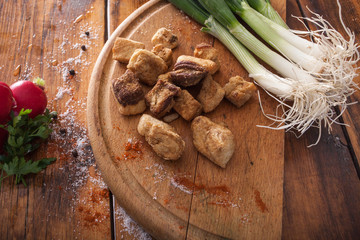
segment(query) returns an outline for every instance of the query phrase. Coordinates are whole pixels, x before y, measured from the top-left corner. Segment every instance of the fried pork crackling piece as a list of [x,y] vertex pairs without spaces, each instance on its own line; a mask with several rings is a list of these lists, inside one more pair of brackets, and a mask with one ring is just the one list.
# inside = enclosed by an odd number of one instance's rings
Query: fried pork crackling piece
[[163,121],[167,123],[169,123],[179,118],[179,114],[175,112],[176,113],[172,113],[163,117]]
[[163,74],[162,74],[158,76],[158,81],[161,80],[169,82],[171,82],[170,77],[170,72],[168,72]]
[[170,29],[164,28],[160,28],[153,36],[151,40],[151,41],[153,45],[162,44],[166,47],[172,49],[178,46],[178,37],[169,30]]
[[206,43],[201,43],[196,46],[194,52],[194,56],[198,58],[206,59],[211,60],[216,63],[217,67],[216,71],[217,70],[220,68],[220,63],[218,57],[218,50],[210,45]]
[[213,111],[220,103],[224,97],[225,93],[225,90],[215,81],[213,79],[211,75],[209,75],[203,80],[201,89],[197,97],[197,98],[202,105],[205,113]]
[[236,106],[240,108],[242,106],[248,101],[255,92],[257,88],[256,87],[252,82],[249,82],[245,80],[241,77],[240,76],[237,76],[230,78],[228,83],[224,86],[225,93],[225,97]]
[[161,74],[165,73],[167,71],[168,67],[163,59],[151,52],[147,50],[143,49],[137,49],[131,57],[127,66],[128,69],[132,70],[137,78],[142,82],[152,87],[157,81],[157,77]]
[[180,93],[178,97],[175,98],[175,103],[173,107],[175,111],[181,115],[185,120],[189,121],[193,119],[195,117],[201,114],[202,110],[202,106],[188,91],[183,89]]
[[202,67],[211,74],[213,75],[218,69],[217,64],[213,61],[208,59],[204,59],[191,56],[186,55],[182,55],[178,57],[176,62],[180,62],[184,61],[196,63]]
[[147,114],[143,114],[138,123],[137,129],[140,135],[145,136],[145,139],[152,148],[157,155],[165,160],[176,160],[180,158],[184,151],[185,147],[185,143],[179,134],[175,130],[172,126],[153,117]]
[[155,116],[160,117],[164,116],[167,112],[169,112],[174,105],[175,102],[174,97],[178,95],[179,94],[181,89],[173,84],[167,81],[162,80],[158,80],[155,86],[147,93],[145,97],[147,105],[148,105],[150,106],[150,110]]
[[193,86],[200,82],[208,73],[208,72],[205,68],[194,62],[188,61],[177,61],[174,66],[174,70],[170,72],[170,80],[175,84],[182,87],[186,87]]
[[235,146],[234,137],[231,131],[227,128],[213,122],[209,118],[202,116],[198,116],[192,121],[191,128],[193,136],[193,143],[197,150],[210,160],[219,166],[225,168],[227,163],[231,158],[235,150]]
[[157,44],[156,47],[155,45],[151,51],[152,52],[156,55],[163,59],[169,67],[172,63],[172,59],[173,53],[171,49],[166,47],[162,44]]
[[143,43],[124,38],[118,37],[117,37],[115,41],[114,45],[112,49],[113,55],[113,59],[119,61],[123,63],[128,63],[132,55],[136,49],[143,49],[146,47]]
[[146,109],[144,94],[143,90],[138,80],[135,76],[133,72],[128,69],[120,78],[114,79],[111,86],[113,95],[116,99],[119,104],[118,105],[120,113],[124,115],[133,115],[141,113]]

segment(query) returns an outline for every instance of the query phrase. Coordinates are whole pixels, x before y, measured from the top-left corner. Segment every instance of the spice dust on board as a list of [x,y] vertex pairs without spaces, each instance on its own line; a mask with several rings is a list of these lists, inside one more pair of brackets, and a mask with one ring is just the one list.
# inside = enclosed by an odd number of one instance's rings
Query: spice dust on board
[[135,139],[129,138],[127,142],[124,144],[123,148],[123,152],[121,156],[115,156],[116,161],[115,162],[117,165],[121,163],[121,161],[132,160],[138,159],[142,159],[142,154],[143,154],[142,150],[143,142],[139,140]]
[[[89,167],[89,175],[87,181],[84,186],[79,189],[79,197],[76,208],[77,213],[76,215],[78,219],[77,223],[87,229],[86,234],[89,234],[89,237],[94,234],[94,231],[103,233],[108,236],[111,236],[110,221],[109,191],[104,183],[103,183],[101,177],[94,167]],[[81,237],[86,237],[83,232]]]
[[265,213],[263,212],[269,212],[269,211],[266,205],[262,199],[259,191],[258,190],[254,190],[255,200],[256,204],[261,211],[261,212]]

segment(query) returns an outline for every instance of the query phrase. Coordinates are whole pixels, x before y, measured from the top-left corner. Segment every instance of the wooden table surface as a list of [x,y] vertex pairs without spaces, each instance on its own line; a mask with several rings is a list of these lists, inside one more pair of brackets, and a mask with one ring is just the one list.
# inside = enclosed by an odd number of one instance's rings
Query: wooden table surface
[[[49,108],[58,112],[59,116],[50,139],[33,157],[38,158],[45,156],[57,157],[57,161],[39,174],[26,177],[28,187],[13,184],[13,179],[7,178],[3,183],[0,192],[0,239],[152,239],[149,235],[131,219],[112,196],[97,169],[89,141],[86,124],[86,113],[87,91],[91,72],[97,57],[108,37],[123,20],[148,0],[54,0],[44,1],[26,0],[12,1],[0,0],[0,66],[1,80],[10,84],[18,80],[31,79],[38,76],[43,77],[47,82],[46,89],[49,100]],[[340,121],[346,125],[334,125],[330,135],[324,130],[319,144],[311,148],[306,147],[317,139],[317,129],[311,129],[298,140],[292,133],[285,133],[284,202],[282,224],[282,239],[359,239],[360,235],[360,143],[360,105],[356,104],[348,108]],[[303,25],[290,16],[309,16],[308,8],[322,15],[332,23],[341,33],[345,33],[338,19],[338,8],[335,0],[287,0],[287,22],[291,28],[303,29]],[[360,3],[356,0],[341,0],[344,23],[356,34],[358,43],[360,36]],[[350,101],[360,101],[360,92],[358,91],[350,97]],[[73,78],[68,71],[73,69],[76,73]],[[84,44],[86,50],[80,50]]]

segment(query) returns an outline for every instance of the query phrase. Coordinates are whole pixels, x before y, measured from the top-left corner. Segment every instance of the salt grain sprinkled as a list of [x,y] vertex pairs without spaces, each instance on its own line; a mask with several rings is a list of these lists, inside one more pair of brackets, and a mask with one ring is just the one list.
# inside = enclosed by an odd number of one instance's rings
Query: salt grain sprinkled
[[[118,206],[115,210],[115,211],[117,218],[122,220],[122,222],[121,224],[123,228],[124,229],[119,232],[122,233],[126,232],[133,236],[134,236],[135,239],[140,240],[152,240],[151,236],[147,233],[135,222],[128,216],[124,209]],[[116,236],[121,238],[119,239],[123,239],[124,236],[118,236]]]

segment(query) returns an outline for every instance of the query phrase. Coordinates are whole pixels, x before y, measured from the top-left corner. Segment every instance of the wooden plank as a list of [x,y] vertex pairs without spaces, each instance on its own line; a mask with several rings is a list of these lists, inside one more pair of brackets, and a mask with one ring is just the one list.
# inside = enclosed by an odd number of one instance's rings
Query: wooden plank
[[[352,157],[347,146],[346,139],[340,126],[334,126],[332,134],[327,134],[325,129],[323,129],[323,135],[318,145],[311,148],[307,148],[308,145],[314,142],[317,137],[317,131],[311,128],[305,135],[298,139],[291,133],[286,133],[285,144],[284,212],[283,219],[283,239],[356,239],[359,235],[360,220],[359,216],[360,188],[359,179],[352,161]],[[300,1],[302,8],[306,11],[306,5],[312,9],[330,19],[334,19],[335,9],[335,1]],[[287,12],[287,21],[290,27],[296,29],[302,29],[302,25],[290,15],[300,16],[301,13],[295,0],[293,1],[288,1]],[[352,106],[348,109],[358,109],[358,106]],[[319,5],[324,8],[314,7]]]
[[109,37],[114,31],[120,24],[122,22],[133,12],[137,9],[144,4],[150,0],[111,0],[108,5],[109,9],[108,14],[109,12],[108,21],[110,32]]
[[[310,16],[311,14],[305,6],[308,6],[310,10],[314,11],[321,14],[326,19],[330,20],[331,25],[340,32],[343,36],[347,36],[347,35],[340,21],[339,16],[338,6],[336,0],[328,1],[314,1],[302,0],[300,2],[302,7],[304,11],[305,16]],[[349,107],[348,108],[343,117],[344,123],[348,125],[345,130],[349,136],[351,143],[351,147],[354,152],[355,156],[355,160],[357,160],[357,168],[360,164],[360,105],[356,104]],[[342,18],[346,27],[348,27],[355,35],[356,42],[358,43],[360,38],[360,28],[359,24],[360,14],[360,2],[355,0],[342,0],[338,2],[340,2],[342,9]],[[349,98],[349,102],[360,102],[360,91],[357,91]],[[354,81],[359,85],[360,83],[360,75]],[[360,68],[360,62],[356,65]],[[360,169],[358,169],[358,174],[360,174]]]
[[[10,84],[17,80],[27,80],[39,76],[44,78],[47,82],[46,90],[48,95],[50,110],[56,110],[59,114],[58,120],[54,125],[55,132],[48,143],[43,145],[32,157],[36,158],[45,157],[57,157],[58,161],[41,173],[26,177],[28,187],[13,184],[13,178],[8,178],[3,182],[0,194],[0,232],[1,238],[12,239],[73,239],[77,238],[94,239],[103,239],[110,238],[110,217],[108,195],[108,191],[95,167],[90,145],[87,137],[85,116],[86,110],[86,97],[88,82],[93,64],[104,43],[104,0],[85,0],[80,2],[71,0],[34,1],[0,2],[0,69],[2,76],[2,80]],[[72,79],[69,74],[69,69],[74,69],[76,74]],[[86,45],[86,52],[80,49],[82,45]],[[88,37],[84,32],[90,32]],[[20,71],[15,70],[20,66]]]
[[316,132],[310,131],[301,138],[297,139],[292,135],[286,135],[285,167],[283,235],[283,239],[356,239],[359,234],[359,206],[360,200],[359,196],[360,186],[351,158],[346,147],[342,145],[337,136],[325,134],[319,144],[311,149],[307,149],[307,145],[317,136]]

